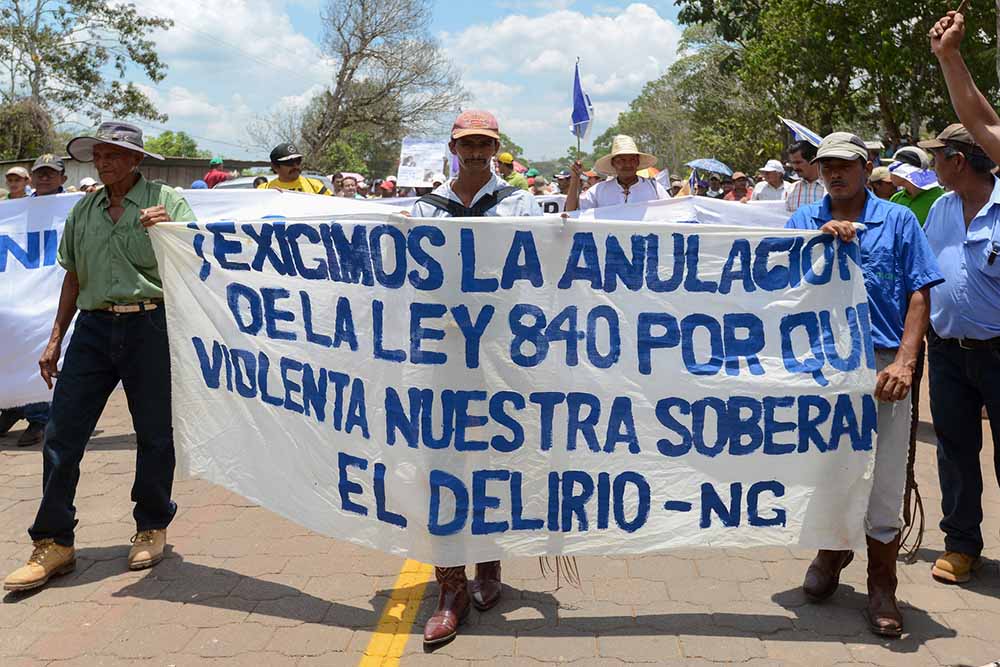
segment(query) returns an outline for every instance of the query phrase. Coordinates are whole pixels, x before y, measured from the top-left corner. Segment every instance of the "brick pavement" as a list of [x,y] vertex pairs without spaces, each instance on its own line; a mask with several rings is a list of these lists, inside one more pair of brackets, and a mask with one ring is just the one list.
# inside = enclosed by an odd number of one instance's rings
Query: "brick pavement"
[[[403,560],[310,533],[218,487],[196,480],[179,482],[174,491],[181,509],[168,534],[172,552],[152,571],[130,573],[124,564],[133,528],[129,496],[134,460],[134,440],[123,395],[117,393],[103,416],[84,462],[78,504],[78,570],[34,594],[5,597],[0,607],[0,664],[5,667],[98,665],[354,665],[361,659]],[[504,563],[505,600],[484,616],[472,611],[459,639],[431,654],[424,653],[419,633],[437,594],[429,585],[400,663],[404,665],[537,665],[569,662],[579,666],[648,663],[695,666],[734,662],[749,665],[981,665],[1000,658],[1000,498],[993,475],[987,475],[985,506],[986,560],[970,584],[961,588],[938,585],[929,576],[930,564],[944,545],[937,527],[939,505],[931,427],[924,423],[920,431],[918,478],[928,516],[928,532],[916,563],[900,565],[900,591],[908,633],[901,641],[881,641],[868,633],[864,616],[864,559],[849,567],[837,596],[826,605],[807,605],[798,587],[811,554],[782,548],[714,551],[685,550],[638,558],[581,558],[582,587],[561,586],[541,576],[536,558]],[[39,498],[40,459],[38,450],[15,449],[16,432],[0,440],[0,571],[19,566],[30,551],[26,532]],[[984,453],[984,469],[992,470],[992,449]]]

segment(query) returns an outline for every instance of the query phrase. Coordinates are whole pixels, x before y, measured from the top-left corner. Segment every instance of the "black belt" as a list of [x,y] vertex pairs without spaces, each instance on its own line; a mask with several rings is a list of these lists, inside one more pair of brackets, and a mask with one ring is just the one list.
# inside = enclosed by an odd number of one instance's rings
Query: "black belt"
[[970,351],[977,350],[983,350],[1000,349],[1000,337],[996,337],[984,340],[964,338],[943,338],[936,334],[936,332],[929,332],[938,340],[944,342],[957,344],[961,349]]
[[980,340],[963,338],[961,339],[945,339],[947,340],[951,340],[957,343],[962,350],[979,350],[1000,349],[1000,337],[996,337],[988,340]]

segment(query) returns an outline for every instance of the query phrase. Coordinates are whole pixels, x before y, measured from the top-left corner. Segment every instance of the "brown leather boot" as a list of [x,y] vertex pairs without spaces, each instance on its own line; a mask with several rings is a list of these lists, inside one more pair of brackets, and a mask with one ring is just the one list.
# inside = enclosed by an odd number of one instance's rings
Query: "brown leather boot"
[[453,639],[457,634],[457,629],[469,612],[470,600],[467,588],[468,582],[465,571],[465,566],[460,567],[435,567],[435,574],[439,587],[439,598],[436,610],[426,623],[424,631],[424,643],[430,645],[445,643]]
[[841,571],[853,561],[853,551],[820,550],[807,570],[803,584],[803,590],[808,599],[813,602],[821,602],[832,596],[838,588]]
[[499,560],[482,563],[477,563],[475,579],[470,585],[470,590],[473,604],[479,612],[489,610],[499,602],[502,590],[501,577],[501,565]]
[[903,631],[903,621],[901,613],[897,605],[895,596],[897,585],[896,563],[899,550],[900,538],[898,533],[890,543],[884,544],[870,537],[867,538],[869,563],[867,583],[868,589],[868,612],[871,631],[877,635],[889,637],[900,637]]

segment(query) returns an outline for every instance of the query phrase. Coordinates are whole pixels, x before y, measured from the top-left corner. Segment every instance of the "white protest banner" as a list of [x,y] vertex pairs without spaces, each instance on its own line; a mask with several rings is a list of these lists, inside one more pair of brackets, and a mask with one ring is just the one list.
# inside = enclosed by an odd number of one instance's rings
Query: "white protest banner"
[[425,138],[405,137],[402,142],[400,162],[397,173],[397,186],[404,187],[431,187],[434,175],[442,172],[448,154],[447,143],[439,139]]
[[434,221],[391,216],[381,222],[343,217],[325,222],[265,221],[157,225],[151,232],[165,286],[172,366],[174,429],[180,469],[220,484],[315,531],[441,566],[540,554],[635,554],[685,546],[742,547],[777,545],[847,549],[864,545],[863,519],[870,490],[876,422],[874,357],[858,246],[812,232],[618,221],[565,221],[552,217]]
[[47,343],[53,323],[64,273],[57,263],[57,251],[67,213],[78,198],[70,195],[53,195],[42,198],[25,198],[0,202],[0,340],[4,340],[0,363],[0,408],[17,407],[31,403],[50,400],[51,394],[40,375],[38,361]]
[[[51,393],[39,375],[38,360],[47,342],[53,324],[64,274],[55,258],[66,216],[83,194],[68,194],[0,201],[0,339],[6,342],[0,360],[0,408],[15,407],[34,402],[51,400]],[[188,190],[183,193],[199,219],[324,216],[352,213],[376,214],[393,212],[399,209],[373,202],[268,190]]]
[[684,196],[670,199],[598,208],[572,212],[567,215],[582,220],[618,220],[672,222],[688,222],[704,224],[718,224],[757,227],[783,228],[791,215],[786,209],[784,201],[742,203],[698,196]]

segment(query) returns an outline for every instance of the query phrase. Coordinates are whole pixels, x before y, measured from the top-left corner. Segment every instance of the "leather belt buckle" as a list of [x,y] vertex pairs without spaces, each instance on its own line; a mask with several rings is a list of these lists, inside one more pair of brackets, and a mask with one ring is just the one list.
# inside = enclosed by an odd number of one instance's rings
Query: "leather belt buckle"
[[967,339],[963,338],[959,338],[958,341],[959,348],[967,351],[971,351],[975,349],[975,347],[969,344]]

